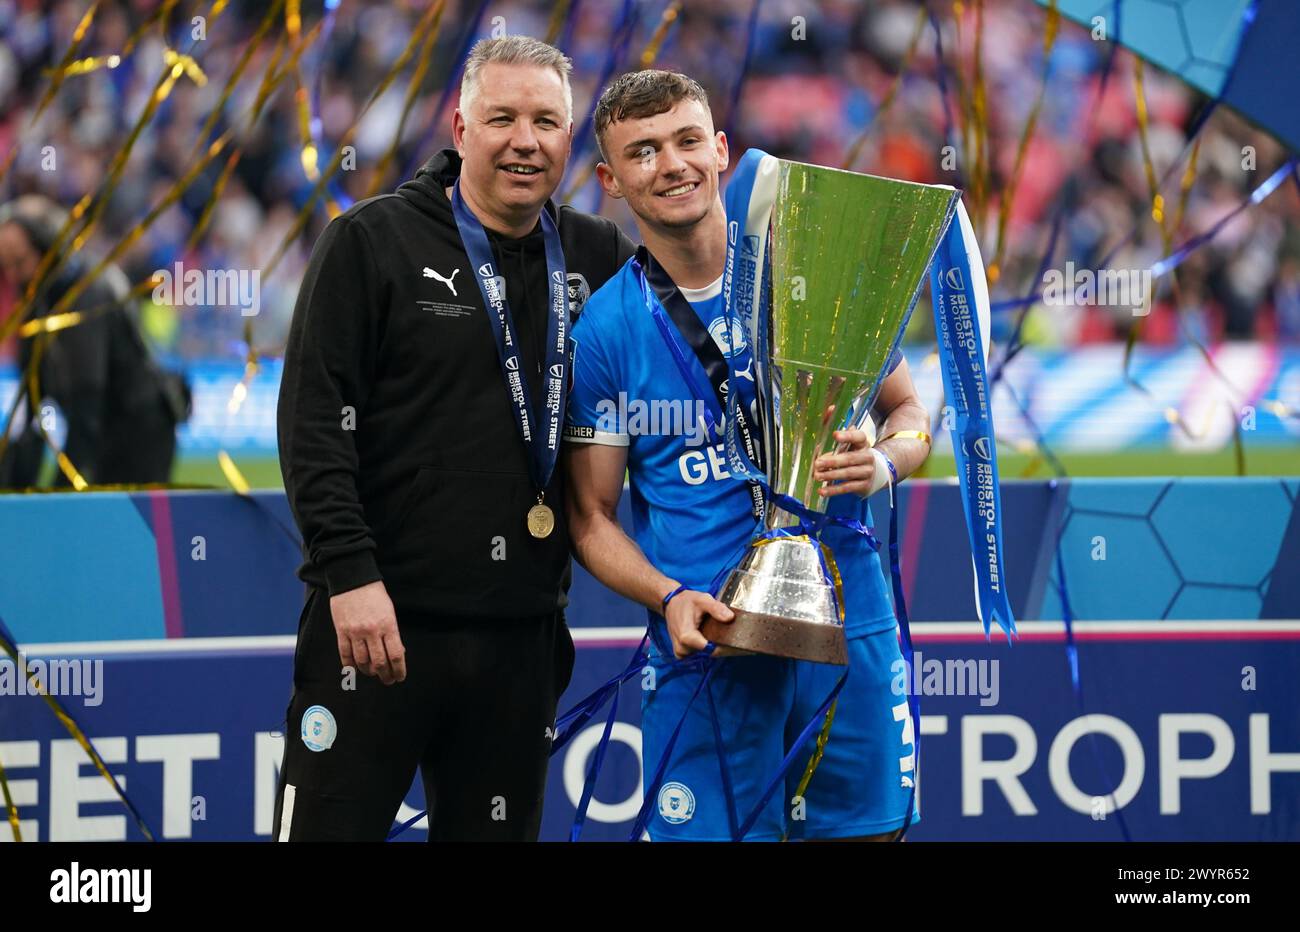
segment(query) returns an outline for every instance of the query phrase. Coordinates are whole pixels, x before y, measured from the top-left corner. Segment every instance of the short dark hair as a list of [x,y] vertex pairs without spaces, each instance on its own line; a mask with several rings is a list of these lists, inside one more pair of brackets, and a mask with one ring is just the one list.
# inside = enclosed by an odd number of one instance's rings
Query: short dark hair
[[594,127],[600,153],[605,157],[604,136],[610,125],[623,120],[647,117],[667,112],[681,100],[697,100],[708,110],[708,97],[702,86],[687,75],[663,70],[643,70],[622,75],[602,93],[594,112]]
[[561,51],[537,39],[520,35],[514,35],[481,40],[474,45],[465,63],[461,83],[461,107],[466,110],[479,89],[481,69],[489,63],[510,64],[526,64],[550,68],[556,71],[563,85],[566,105],[566,119],[572,120],[572,94],[570,80],[572,61]]

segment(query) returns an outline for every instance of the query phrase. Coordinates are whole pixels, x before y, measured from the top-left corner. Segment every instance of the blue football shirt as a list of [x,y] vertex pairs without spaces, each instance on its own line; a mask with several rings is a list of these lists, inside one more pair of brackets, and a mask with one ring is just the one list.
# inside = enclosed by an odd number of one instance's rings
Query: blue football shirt
[[[629,262],[588,300],[572,335],[576,344],[565,441],[627,446],[633,521],[631,535],[651,563],[665,574],[694,589],[712,592],[716,577],[736,564],[756,531],[748,484],[729,475],[724,443],[706,435],[702,420],[703,400],[695,398],[652,318]],[[895,623],[879,559],[861,535],[831,526],[822,538],[832,548],[843,580],[847,636],[857,636],[890,629]],[[731,380],[743,399],[754,397],[743,382],[753,363],[742,328],[728,329],[720,279],[712,287],[682,291],[738,375]],[[854,494],[831,498],[829,512],[871,524],[869,503]],[[684,340],[674,334],[701,384],[708,385],[702,368]]]

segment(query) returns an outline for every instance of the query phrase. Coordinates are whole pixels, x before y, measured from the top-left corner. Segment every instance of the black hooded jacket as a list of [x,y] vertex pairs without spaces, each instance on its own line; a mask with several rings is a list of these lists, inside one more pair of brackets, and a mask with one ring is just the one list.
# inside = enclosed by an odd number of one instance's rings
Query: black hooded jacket
[[[329,224],[316,244],[298,296],[285,355],[278,410],[279,455],[286,492],[305,544],[300,578],[334,595],[381,579],[397,608],[432,614],[510,617],[543,614],[564,607],[569,580],[569,550],[561,466],[558,462],[544,497],[558,521],[550,536],[538,541],[528,533],[525,518],[536,497],[489,321],[445,191],[460,172],[456,151],[443,150],[394,193],[361,201]],[[488,233],[518,335],[520,357],[539,413],[540,345],[545,335],[548,288],[541,224],[520,240]],[[562,239],[573,320],[584,301],[632,256],[633,246],[612,221],[546,203]]]

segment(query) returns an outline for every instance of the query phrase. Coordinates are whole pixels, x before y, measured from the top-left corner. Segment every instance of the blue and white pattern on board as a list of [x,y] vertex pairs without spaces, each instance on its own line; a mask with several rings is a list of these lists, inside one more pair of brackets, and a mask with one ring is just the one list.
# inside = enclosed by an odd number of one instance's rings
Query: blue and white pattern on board
[[[1281,445],[1300,441],[1300,417],[1279,417],[1274,403],[1300,413],[1300,347],[1244,342],[1219,344],[1210,351],[1216,368],[1207,364],[1195,348],[1135,348],[1131,373],[1152,395],[1146,396],[1123,381],[1123,345],[1105,344],[1066,350],[1026,349],[1009,364],[993,394],[993,411],[1000,445],[1011,450],[1032,441],[1033,432],[1020,408],[1021,404],[1053,450],[1101,452],[1139,447],[1213,451],[1231,443],[1234,416],[1247,446]],[[242,361],[195,364],[188,371],[194,394],[194,416],[179,432],[182,453],[208,454],[224,448],[234,454],[273,456],[276,451],[276,414],[281,362],[266,360],[236,415],[226,409],[243,371]],[[936,418],[942,410],[942,380],[934,351],[912,346],[904,349],[922,401]],[[0,367],[0,410],[7,410],[18,382],[13,366]],[[1166,416],[1172,407],[1201,439],[1189,440]],[[935,431],[935,448],[945,452],[950,448],[946,429]],[[999,347],[995,345],[990,367],[996,371]]]

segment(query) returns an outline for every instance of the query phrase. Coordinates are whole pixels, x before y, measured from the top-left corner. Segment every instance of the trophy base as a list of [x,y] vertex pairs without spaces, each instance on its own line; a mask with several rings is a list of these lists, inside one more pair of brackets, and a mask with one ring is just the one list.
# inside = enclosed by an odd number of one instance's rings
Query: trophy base
[[842,626],[782,617],[734,609],[735,617],[730,623],[719,622],[711,618],[706,619],[700,630],[706,638],[716,644],[758,653],[844,666],[848,665],[847,646]]
[[700,632],[716,644],[766,654],[847,666],[847,649],[843,626],[839,622],[834,588],[825,577],[818,543],[804,535],[756,540],[730,574],[717,597],[736,614],[732,623],[721,623],[708,618]]

